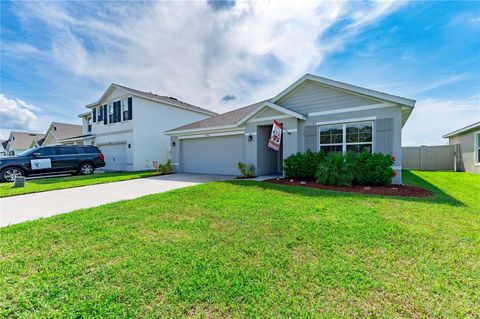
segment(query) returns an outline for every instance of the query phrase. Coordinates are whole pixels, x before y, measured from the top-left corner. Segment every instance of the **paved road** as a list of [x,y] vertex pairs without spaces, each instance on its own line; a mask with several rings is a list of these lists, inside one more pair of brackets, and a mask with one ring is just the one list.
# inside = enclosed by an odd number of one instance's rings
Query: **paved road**
[[119,182],[95,185],[38,193],[2,198],[0,198],[0,227],[35,219],[69,212],[79,209],[93,207],[108,203],[135,198],[150,194],[157,193],[213,181],[226,180],[232,178],[228,176],[202,175],[188,174],[172,174],[172,175],[152,177]]

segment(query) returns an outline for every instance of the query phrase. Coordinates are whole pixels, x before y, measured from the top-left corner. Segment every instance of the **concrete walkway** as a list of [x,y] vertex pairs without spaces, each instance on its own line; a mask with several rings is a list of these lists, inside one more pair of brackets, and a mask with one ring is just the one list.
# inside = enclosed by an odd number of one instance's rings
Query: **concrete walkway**
[[147,195],[214,181],[227,180],[233,178],[229,176],[202,175],[190,174],[172,174],[172,175],[144,178],[112,183],[102,184],[59,190],[0,198],[0,227],[35,219],[70,212],[78,209],[94,207],[104,204],[123,200],[132,199]]

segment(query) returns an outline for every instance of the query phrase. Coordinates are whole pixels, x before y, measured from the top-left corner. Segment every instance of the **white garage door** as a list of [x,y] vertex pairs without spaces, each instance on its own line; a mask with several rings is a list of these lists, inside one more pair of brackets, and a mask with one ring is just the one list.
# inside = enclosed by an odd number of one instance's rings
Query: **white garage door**
[[215,174],[230,175],[238,175],[237,162],[244,162],[244,150],[245,144],[243,135],[234,135],[232,136],[210,137],[204,138],[186,139],[182,140],[182,172],[189,173]]
[[120,171],[126,171],[126,160],[127,148],[126,144],[115,144],[113,145],[100,145],[99,148],[105,157],[105,161],[106,165],[104,168],[105,170]]

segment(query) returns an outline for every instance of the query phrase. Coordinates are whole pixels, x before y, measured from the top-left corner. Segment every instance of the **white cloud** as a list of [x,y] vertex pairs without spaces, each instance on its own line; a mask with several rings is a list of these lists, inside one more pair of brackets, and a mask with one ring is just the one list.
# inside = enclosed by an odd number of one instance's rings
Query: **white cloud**
[[448,141],[442,138],[443,135],[473,123],[480,120],[480,95],[476,95],[463,100],[442,100],[429,98],[417,102],[414,110],[403,129],[402,145],[437,145],[446,144]]
[[43,132],[50,122],[49,117],[41,114],[42,110],[40,108],[27,103],[19,99],[11,99],[0,93],[0,138],[6,138],[12,130]]
[[[360,3],[339,1],[324,2],[318,1],[239,1],[229,10],[215,11],[204,2],[87,2],[72,4],[64,2],[19,2],[17,13],[25,25],[40,20],[42,25],[47,26],[51,40],[50,52],[43,54],[72,74],[103,83],[116,82],[161,94],[174,96],[199,105],[221,111],[273,96],[305,73],[320,65],[326,54],[342,50],[343,46],[365,28],[397,9],[403,3],[396,1]],[[222,103],[221,98],[227,95],[239,97],[228,104]],[[335,36],[329,36],[329,30],[335,26]]]

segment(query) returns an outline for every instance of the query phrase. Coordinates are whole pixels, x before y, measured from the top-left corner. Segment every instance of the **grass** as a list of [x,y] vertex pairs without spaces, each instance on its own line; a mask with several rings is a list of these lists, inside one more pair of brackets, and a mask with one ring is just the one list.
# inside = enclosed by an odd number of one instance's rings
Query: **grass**
[[108,183],[121,181],[152,176],[155,171],[144,171],[140,172],[119,172],[101,173],[89,175],[76,175],[64,177],[56,177],[41,179],[26,180],[25,188],[12,188],[13,183],[0,183],[0,197],[7,197],[11,196],[55,190],[77,187],[98,184]]
[[403,172],[406,183],[431,188],[435,196],[426,199],[392,198],[292,187],[249,181],[216,182],[154,195],[11,226],[0,229],[0,317],[112,317],[156,318],[161,317],[289,317],[300,318],[323,317],[445,317],[478,318],[480,305],[480,175],[442,172]]

